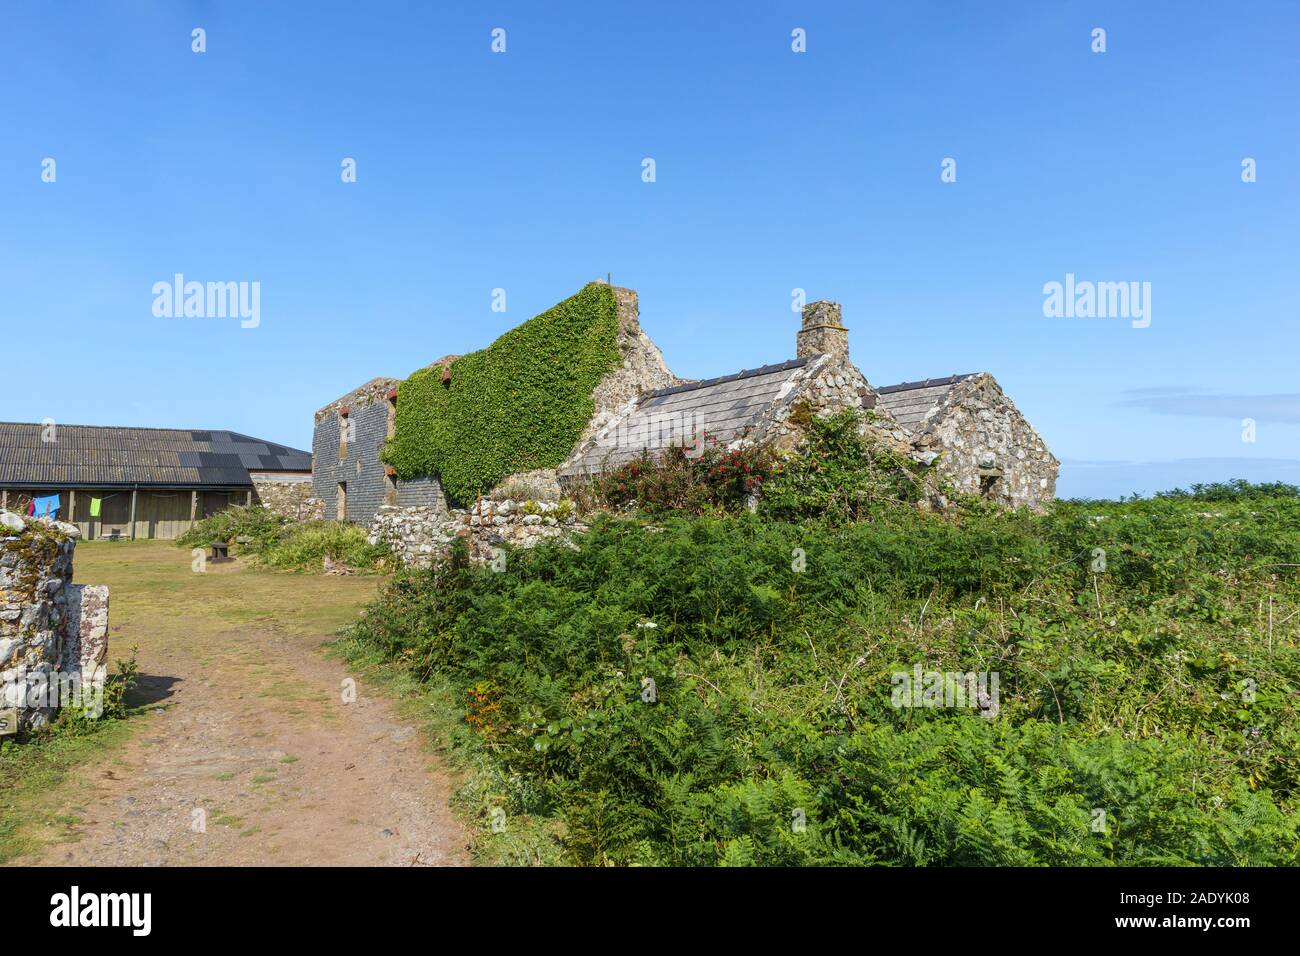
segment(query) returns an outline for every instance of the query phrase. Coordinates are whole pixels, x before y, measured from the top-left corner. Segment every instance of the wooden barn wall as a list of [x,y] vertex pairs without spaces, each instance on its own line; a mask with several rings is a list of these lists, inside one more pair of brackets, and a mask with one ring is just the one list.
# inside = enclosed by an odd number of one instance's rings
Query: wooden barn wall
[[[116,536],[131,538],[130,511],[131,490],[103,490],[76,488],[75,511],[70,520],[79,528],[83,541]],[[134,536],[138,539],[175,539],[191,527],[191,491],[187,489],[165,490],[140,489],[137,494]],[[245,505],[249,494],[244,488],[227,491],[199,491],[197,515],[199,519],[218,512],[231,505]],[[7,493],[10,509],[17,509],[20,501],[24,503],[31,498],[57,493],[60,497],[60,520],[68,520],[69,491],[30,491],[10,488]],[[102,501],[100,517],[92,518],[90,514],[91,497],[99,497]],[[109,496],[115,496],[110,505]]]

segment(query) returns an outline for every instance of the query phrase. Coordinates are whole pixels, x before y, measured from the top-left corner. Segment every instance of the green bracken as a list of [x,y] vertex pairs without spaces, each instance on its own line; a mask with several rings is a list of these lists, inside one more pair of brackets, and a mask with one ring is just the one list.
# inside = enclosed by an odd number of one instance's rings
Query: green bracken
[[[864,520],[778,520],[750,515],[598,520],[573,550],[554,543],[510,555],[502,571],[451,560],[431,570],[403,572],[353,630],[349,645],[406,667],[463,717],[454,739],[492,769],[477,776],[484,858],[493,859],[490,813],[500,806],[511,821],[527,819],[537,848],[512,847],[511,858],[594,864],[729,865],[1294,865],[1300,861],[1300,629],[1276,623],[1300,604],[1300,499],[1215,491],[1213,506],[1192,495],[1118,503],[1061,502],[1042,515],[971,505],[944,516],[886,507]],[[897,707],[895,678],[919,665],[927,672],[997,673],[1000,699],[995,716],[973,707]]]

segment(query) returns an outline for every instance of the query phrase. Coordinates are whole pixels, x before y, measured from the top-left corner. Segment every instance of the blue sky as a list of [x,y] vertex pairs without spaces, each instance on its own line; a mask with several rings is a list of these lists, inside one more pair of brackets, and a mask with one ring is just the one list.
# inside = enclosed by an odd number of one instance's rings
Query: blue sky
[[[1300,387],[1297,382],[1300,257],[1300,3],[1059,2],[771,3],[5,3],[0,9],[0,278],[5,339],[0,420],[225,428],[308,448],[313,411],[374,375],[402,376],[444,354],[469,352],[605,273],[640,292],[643,323],[679,376],[704,377],[783,360],[795,351],[791,289],[842,302],[854,359],[875,385],[977,370],[991,370],[1063,460],[1062,495],[1120,495],[1215,478],[1293,479],[1300,474]],[[179,273],[192,280],[261,282],[260,326],[242,330],[237,320],[154,317],[152,286]],[[1151,326],[1135,329],[1127,319],[1045,318],[1043,285],[1070,274],[1096,281],[1151,282]],[[344,157],[357,160],[357,183],[340,182]],[[792,29],[806,29],[807,53],[791,52]],[[192,53],[192,28],[206,29],[207,52]],[[506,29],[506,53],[491,52],[491,30]],[[506,289],[508,312],[492,312],[492,289]],[[941,183],[941,162],[956,159],[957,182]],[[1106,29],[1106,53],[1091,52],[1093,28]],[[1244,157],[1257,161],[1257,182],[1241,182]],[[1256,418],[1256,442],[1241,441],[1244,417]],[[642,182],[643,158],[656,160],[656,182]],[[44,158],[56,160],[56,182],[41,181]]]

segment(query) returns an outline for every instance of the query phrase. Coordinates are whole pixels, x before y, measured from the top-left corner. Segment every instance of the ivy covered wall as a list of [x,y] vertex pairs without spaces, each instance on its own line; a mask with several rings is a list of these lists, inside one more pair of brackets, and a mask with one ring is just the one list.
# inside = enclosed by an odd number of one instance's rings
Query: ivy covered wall
[[568,299],[502,335],[487,348],[455,360],[450,367],[450,382],[444,383],[442,366],[419,370],[399,385],[395,435],[381,454],[403,480],[437,474],[448,497],[463,505],[515,472],[558,466],[574,447],[596,407],[591,393],[602,378],[620,364],[618,311],[614,291],[607,285],[593,282]]

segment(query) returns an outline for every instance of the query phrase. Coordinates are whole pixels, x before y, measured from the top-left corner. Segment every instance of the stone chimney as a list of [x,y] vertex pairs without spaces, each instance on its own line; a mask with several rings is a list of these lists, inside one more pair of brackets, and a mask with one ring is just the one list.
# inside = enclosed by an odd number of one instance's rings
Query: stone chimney
[[805,304],[802,313],[802,326],[797,335],[797,357],[801,358],[818,354],[827,354],[849,361],[848,330],[842,325],[840,304],[824,300]]

